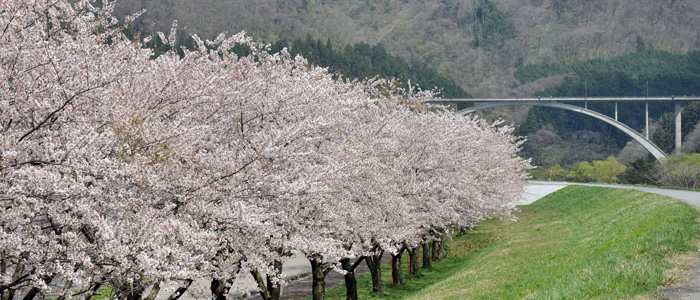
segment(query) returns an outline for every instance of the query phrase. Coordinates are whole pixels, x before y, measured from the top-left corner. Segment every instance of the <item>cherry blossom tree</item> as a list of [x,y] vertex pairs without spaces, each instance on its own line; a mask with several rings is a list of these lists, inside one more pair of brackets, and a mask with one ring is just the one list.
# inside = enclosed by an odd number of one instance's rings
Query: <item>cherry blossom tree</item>
[[[177,84],[167,77],[186,73],[187,65],[172,57],[151,61],[151,54],[124,38],[116,21],[110,16],[111,3],[103,1],[103,7],[96,7],[86,0],[72,5],[64,1],[3,1],[2,25],[5,30],[2,37],[2,125],[2,194],[4,213],[2,219],[2,291],[10,293],[25,287],[28,294],[93,294],[104,284],[110,284],[118,293],[138,294],[141,288],[119,289],[126,283],[142,287],[142,277],[153,283],[178,278],[192,278],[209,265],[210,249],[203,246],[216,237],[197,224],[198,220],[187,214],[177,214],[179,191],[190,184],[168,172],[188,162],[178,164],[189,145],[188,137],[196,134],[195,130],[186,130],[197,92],[174,88]],[[179,188],[170,190],[169,182],[176,182]]]
[[[110,135],[117,133],[109,128],[111,90],[127,74],[137,71],[138,65],[131,60],[138,60],[140,50],[125,41],[114,40],[107,47],[107,39],[113,36],[112,19],[84,1],[73,6],[65,2],[27,1],[4,1],[2,9],[2,96],[1,104],[3,129],[1,150],[3,215],[2,220],[2,292],[12,295],[20,287],[32,287],[28,294],[35,294],[38,290],[50,290],[48,284],[58,277],[65,281],[64,289],[57,287],[56,292],[68,291],[70,286],[86,287],[100,271],[119,272],[131,268],[125,265],[116,266],[124,257],[121,253],[128,247],[110,235],[122,231],[118,223],[98,232],[93,229],[110,223],[115,216],[103,215],[97,211],[115,210],[126,216],[130,210],[113,206],[132,197],[139,189],[128,180],[135,165],[113,160],[114,156],[127,155]],[[99,27],[105,31],[97,34],[91,31]],[[140,215],[156,217],[147,210]],[[128,223],[133,216],[125,217],[121,222]],[[104,185],[107,180],[115,184]],[[103,202],[106,197],[116,197]],[[169,226],[179,226],[169,221]]]
[[[383,251],[397,255],[404,249],[412,250],[452,228],[467,228],[490,216],[508,216],[510,202],[522,192],[524,162],[516,156],[518,145],[507,126],[490,125],[478,119],[456,118],[450,111],[420,103],[433,94],[398,90],[383,80],[345,81],[284,51],[274,54],[242,33],[205,42],[195,36],[196,50],[169,51],[153,59],[153,52],[122,35],[124,25],[111,16],[112,1],[29,0],[0,2],[0,200],[0,290],[4,300],[21,296],[29,300],[40,294],[90,299],[108,286],[118,298],[153,300],[165,284],[182,284],[169,299],[178,299],[186,290],[200,297],[209,291],[192,291],[189,287],[196,278],[210,278],[213,298],[224,299],[234,279],[244,273],[254,273],[264,299],[278,298],[282,263],[295,251],[308,256],[314,267],[315,299],[322,299],[324,276],[333,269],[351,274],[363,257],[371,267],[377,293],[382,291],[377,269]],[[153,37],[174,48],[177,22],[168,36],[161,33]],[[242,57],[228,50],[239,44],[250,49],[250,54]]]

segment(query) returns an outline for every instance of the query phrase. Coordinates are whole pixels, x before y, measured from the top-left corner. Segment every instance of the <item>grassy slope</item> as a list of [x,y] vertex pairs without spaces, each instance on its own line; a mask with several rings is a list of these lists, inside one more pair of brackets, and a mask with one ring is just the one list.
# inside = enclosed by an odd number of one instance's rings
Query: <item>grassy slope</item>
[[[700,227],[696,220],[700,216],[700,212],[690,206],[665,197],[635,191],[573,186],[561,190],[531,205],[522,207],[518,222],[491,220],[483,223],[474,230],[450,244],[450,256],[439,263],[434,271],[425,272],[402,287],[390,287],[383,299],[409,298],[422,299],[607,299],[633,298],[637,295],[654,295],[658,286],[672,280],[663,273],[674,266],[666,261],[671,256],[696,250],[695,244]],[[360,296],[363,300],[370,298],[368,278],[359,285],[367,287]],[[337,299],[343,297],[342,290],[330,296]]]

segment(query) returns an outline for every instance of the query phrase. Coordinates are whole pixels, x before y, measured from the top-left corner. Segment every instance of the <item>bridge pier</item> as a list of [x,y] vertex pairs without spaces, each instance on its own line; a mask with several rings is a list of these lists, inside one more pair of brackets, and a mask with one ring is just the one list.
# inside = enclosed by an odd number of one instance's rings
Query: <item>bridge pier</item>
[[646,139],[649,139],[649,129],[650,131],[649,124],[649,110],[648,101],[646,101],[645,104],[645,121],[646,135]]
[[675,153],[681,153],[682,147],[682,131],[681,126],[682,122],[681,118],[681,105],[680,101],[674,101],[675,107]]
[[[483,102],[483,104],[457,112],[458,116],[484,109],[503,106],[519,105],[538,106],[544,106],[564,109],[585,114],[597,118],[610,124],[616,127],[632,137],[648,150],[658,159],[663,159],[668,155],[649,140],[650,135],[649,114],[649,101],[664,102],[674,102],[675,106],[675,113],[674,117],[675,129],[675,152],[679,154],[682,150],[681,112],[682,106],[681,102],[700,101],[700,96],[683,97],[677,100],[674,96],[668,97],[621,97],[601,97],[589,98],[586,93],[586,97],[551,97],[543,98],[539,97],[523,98],[467,98],[445,99],[428,102],[435,103],[478,103]],[[619,122],[618,117],[618,101],[627,102],[645,102],[645,126],[646,134],[640,133]],[[615,118],[588,110],[588,101],[601,102],[615,102]],[[584,108],[577,106],[564,104],[560,102],[584,102]]]
[[614,120],[612,117],[590,110],[577,106],[557,102],[536,100],[530,101],[525,101],[518,100],[514,101],[491,101],[484,104],[475,106],[456,112],[457,115],[463,115],[484,109],[505,106],[520,105],[537,106],[541,106],[557,108],[573,111],[599,119],[617,128],[631,137],[638,142],[652,154],[658,160],[664,159],[667,155],[657,146],[647,139],[640,133],[624,124]]

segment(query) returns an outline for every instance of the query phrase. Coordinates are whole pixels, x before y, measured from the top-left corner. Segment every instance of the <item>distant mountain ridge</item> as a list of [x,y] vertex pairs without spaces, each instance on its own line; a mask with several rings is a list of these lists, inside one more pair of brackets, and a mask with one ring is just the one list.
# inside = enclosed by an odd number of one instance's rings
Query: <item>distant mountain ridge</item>
[[[692,0],[578,0],[262,0],[252,1],[230,0],[119,0],[115,9],[119,17],[146,8],[146,13],[138,19],[135,28],[145,35],[156,30],[168,32],[173,20],[178,20],[181,38],[195,33],[205,38],[212,38],[225,30],[230,34],[245,31],[256,40],[277,44],[281,41],[317,41],[315,49],[332,48],[338,50],[338,62],[352,61],[359,64],[373,55],[386,56],[380,51],[362,59],[346,54],[368,52],[361,49],[384,49],[412,64],[412,71],[431,68],[453,79],[458,86],[451,89],[478,97],[515,96],[618,96],[646,94],[664,96],[675,94],[700,95],[700,51],[700,1]],[[517,134],[529,137],[521,154],[544,166],[576,164],[581,161],[603,160],[613,154],[627,163],[648,153],[633,143],[627,143],[628,137],[606,124],[588,120],[584,116],[544,108],[510,107],[494,109],[484,112],[490,119],[503,118],[518,125]],[[654,141],[666,148],[671,147],[671,127],[664,107],[652,106],[652,117]],[[684,118],[684,151],[690,153],[700,151],[700,124],[693,126],[699,118]],[[631,127],[642,130],[640,105],[621,108],[621,118]],[[293,51],[309,57],[313,64],[328,65],[316,60],[322,56],[305,46],[290,45]],[[595,108],[609,114],[612,102]],[[401,67],[400,78],[407,79],[415,76],[406,74],[406,67]],[[381,68],[370,63],[362,74]],[[440,79],[442,86],[453,81]],[[432,83],[422,87],[432,88]]]
[[568,62],[593,58],[606,58],[629,52],[650,48],[678,53],[683,53],[700,48],[700,2],[692,0],[635,1],[609,0],[574,1],[570,0],[262,0],[252,1],[230,0],[119,0],[115,11],[121,16],[143,9],[148,10],[137,22],[144,31],[162,30],[167,33],[173,20],[178,20],[180,32],[211,38],[224,31],[231,33],[245,31],[258,40],[273,42],[284,38],[290,39],[310,37],[323,40],[329,39],[338,46],[358,43],[381,44],[391,53],[412,62],[419,62],[453,78],[470,93],[476,96],[526,95],[537,88],[517,89],[520,84],[513,75],[516,68],[530,63],[549,62]]

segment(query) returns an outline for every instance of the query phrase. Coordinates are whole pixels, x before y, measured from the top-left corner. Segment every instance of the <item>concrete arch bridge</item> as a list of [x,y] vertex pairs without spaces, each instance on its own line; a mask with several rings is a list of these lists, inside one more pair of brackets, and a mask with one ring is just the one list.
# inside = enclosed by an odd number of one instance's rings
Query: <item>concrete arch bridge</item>
[[[466,115],[481,110],[495,107],[524,105],[529,106],[539,106],[550,107],[572,111],[593,117],[609,124],[619,129],[631,137],[638,142],[654,156],[657,160],[664,159],[668,155],[661,149],[649,140],[649,115],[648,102],[673,102],[675,107],[675,152],[680,152],[681,146],[681,110],[683,102],[700,101],[700,97],[672,97],[573,97],[519,98],[475,98],[443,99],[439,101],[434,101],[431,103],[477,103],[477,105],[463,110],[457,111],[456,114],[461,115]],[[630,127],[618,121],[618,102],[645,102],[645,113],[646,135],[643,135]],[[588,102],[615,102],[615,117],[613,118],[592,110],[588,110]],[[583,102],[583,107],[567,104],[561,102]]]

